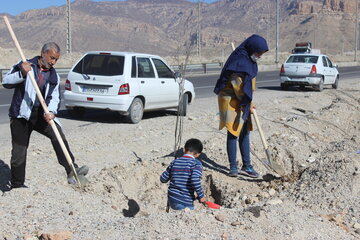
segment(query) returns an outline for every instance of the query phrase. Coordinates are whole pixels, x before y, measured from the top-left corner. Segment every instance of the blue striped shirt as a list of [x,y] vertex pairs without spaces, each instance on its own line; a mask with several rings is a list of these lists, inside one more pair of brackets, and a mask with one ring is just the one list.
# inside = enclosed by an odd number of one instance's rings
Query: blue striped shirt
[[168,191],[168,195],[169,201],[176,203],[180,203],[187,206],[193,206],[193,202],[195,199],[195,191],[199,199],[204,197],[203,189],[201,185],[202,171],[202,165],[200,161],[196,159],[190,154],[186,154],[181,157],[172,161],[165,171],[161,174],[160,181],[163,183],[170,181]]

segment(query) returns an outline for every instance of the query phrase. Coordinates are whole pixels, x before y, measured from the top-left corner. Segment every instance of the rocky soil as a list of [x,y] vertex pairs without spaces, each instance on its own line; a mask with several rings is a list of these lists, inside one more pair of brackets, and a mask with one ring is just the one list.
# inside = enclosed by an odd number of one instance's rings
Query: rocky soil
[[33,134],[28,152],[26,188],[8,191],[6,184],[9,177],[9,166],[11,151],[11,139],[8,124],[1,124],[0,147],[0,239],[35,239],[44,238],[44,233],[61,233],[74,239],[250,239],[360,239],[360,86],[358,78],[341,83],[338,91],[328,88],[320,93],[308,89],[301,91],[295,88],[285,92],[272,89],[260,89],[254,94],[259,117],[274,160],[284,168],[286,175],[282,177],[263,164],[266,157],[257,131],[252,132],[251,139],[252,160],[255,167],[262,175],[260,179],[232,178],[227,176],[228,166],[225,141],[227,132],[218,130],[217,97],[196,99],[183,123],[182,145],[188,138],[195,137],[203,140],[204,148],[201,158],[204,168],[203,185],[209,199],[223,206],[221,210],[207,209],[197,203],[194,211],[187,210],[166,212],[166,184],[160,184],[159,176],[173,158],[176,115],[174,111],[167,111],[145,114],[144,119],[137,125],[128,124],[115,113],[93,111],[86,113],[83,119],[73,120],[63,111],[59,114],[65,133],[79,164],[88,164],[91,170],[88,176],[91,184],[81,187],[67,185],[64,171],[57,161],[49,141],[37,133]]

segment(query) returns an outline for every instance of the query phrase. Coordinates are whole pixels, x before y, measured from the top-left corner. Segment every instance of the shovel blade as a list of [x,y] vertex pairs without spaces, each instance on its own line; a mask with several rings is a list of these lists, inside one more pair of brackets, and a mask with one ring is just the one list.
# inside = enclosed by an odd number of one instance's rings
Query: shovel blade
[[89,180],[83,175],[78,175],[78,179],[81,185],[82,186],[83,186],[89,183]]
[[285,176],[285,172],[281,165],[280,165],[276,162],[271,159],[271,154],[269,149],[267,149],[265,150],[268,161],[268,164],[267,165],[273,170],[281,176]]

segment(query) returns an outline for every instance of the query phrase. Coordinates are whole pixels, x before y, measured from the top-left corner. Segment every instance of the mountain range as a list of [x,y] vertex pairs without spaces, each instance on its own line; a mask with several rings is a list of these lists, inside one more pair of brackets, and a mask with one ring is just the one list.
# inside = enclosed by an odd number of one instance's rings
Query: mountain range
[[[275,49],[276,31],[276,0],[221,0],[211,3],[201,2],[199,9],[199,4],[183,0],[132,0],[112,2],[94,2],[90,0],[77,0],[71,4],[72,50],[78,52],[93,50],[110,50],[144,52],[174,57],[184,55],[188,52],[197,53],[197,41],[198,19],[200,28],[200,54],[205,57],[218,56],[218,58],[227,53],[231,42],[238,44],[247,37],[255,33],[263,36],[267,39],[271,49]],[[324,52],[335,55],[354,50],[356,9],[355,0],[289,0],[280,2],[280,32],[279,51],[290,52],[296,42],[311,41],[315,48],[320,48]],[[66,6],[30,10],[15,16],[8,15],[13,28],[23,48],[30,49],[40,49],[44,42],[53,41],[57,42],[62,49],[66,49],[67,29],[67,23]],[[0,23],[0,47],[5,48],[12,48],[13,44],[4,23]]]

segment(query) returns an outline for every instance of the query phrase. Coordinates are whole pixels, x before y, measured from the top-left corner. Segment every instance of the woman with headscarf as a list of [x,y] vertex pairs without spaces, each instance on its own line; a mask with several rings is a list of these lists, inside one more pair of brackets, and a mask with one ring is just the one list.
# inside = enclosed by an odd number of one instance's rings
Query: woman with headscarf
[[[255,106],[252,103],[253,93],[256,83],[256,77],[258,70],[257,61],[263,54],[269,50],[266,40],[262,37],[254,34],[241,43],[232,53],[227,60],[222,70],[220,77],[217,82],[214,91],[218,95],[218,99],[220,116],[220,122],[219,129],[227,127],[227,147],[228,159],[230,163],[230,167],[229,176],[236,177],[239,173],[250,177],[256,178],[260,175],[254,170],[250,160],[250,133],[252,126],[250,113]],[[243,164],[240,173],[238,170],[238,163],[236,158],[237,150],[237,141],[240,149]]]

